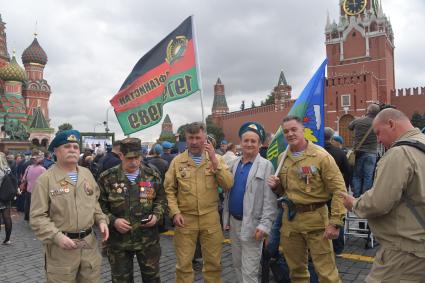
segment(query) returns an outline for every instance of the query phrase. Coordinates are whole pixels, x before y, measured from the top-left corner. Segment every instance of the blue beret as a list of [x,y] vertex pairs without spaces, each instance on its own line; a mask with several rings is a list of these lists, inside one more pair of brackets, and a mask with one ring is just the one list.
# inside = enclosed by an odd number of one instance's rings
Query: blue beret
[[225,140],[222,140],[221,143],[222,145],[226,145],[229,143]]
[[153,150],[155,154],[162,155],[163,151],[163,147],[159,144],[157,144],[155,145]]
[[174,145],[174,144],[168,141],[164,141],[163,143],[162,141],[162,147],[165,149],[171,149]]
[[344,142],[342,137],[338,135],[335,135],[331,138],[334,140],[340,143],[341,144],[345,143]]
[[55,137],[51,142],[48,148],[49,152],[53,152],[55,148],[68,143],[80,143],[81,137],[81,135],[79,131],[75,130],[65,130],[57,133]]
[[423,129],[422,127],[422,131],[421,129],[422,133],[425,133],[425,127]]
[[239,137],[241,138],[244,133],[248,131],[252,131],[257,134],[260,138],[260,142],[261,140],[262,144],[265,140],[265,136],[266,137],[265,131],[262,125],[256,122],[247,122],[243,124],[239,130]]

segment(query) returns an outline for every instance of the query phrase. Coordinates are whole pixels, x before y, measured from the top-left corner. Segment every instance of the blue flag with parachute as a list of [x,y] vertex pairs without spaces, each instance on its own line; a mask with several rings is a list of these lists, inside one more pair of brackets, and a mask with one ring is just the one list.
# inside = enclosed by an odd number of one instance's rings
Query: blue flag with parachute
[[[298,117],[303,120],[303,123],[305,127],[304,132],[305,138],[310,141],[324,147],[324,87],[326,66],[328,61],[329,60],[325,59],[303,90],[288,113],[288,115],[293,115]],[[278,166],[278,157],[286,148],[286,142],[284,138],[282,127],[280,126],[269,146],[267,153],[267,159],[273,163],[275,170]]]

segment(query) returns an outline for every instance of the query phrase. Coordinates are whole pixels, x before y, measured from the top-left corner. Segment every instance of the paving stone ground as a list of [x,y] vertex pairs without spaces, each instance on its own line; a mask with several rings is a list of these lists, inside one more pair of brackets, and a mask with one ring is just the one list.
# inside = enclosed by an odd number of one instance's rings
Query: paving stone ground
[[[9,246],[0,245],[0,282],[5,283],[19,283],[23,282],[32,283],[45,282],[42,249],[41,243],[36,239],[27,222],[23,220],[22,214],[17,213],[13,213],[13,228],[11,240],[13,244]],[[337,263],[341,278],[344,282],[363,282],[371,267],[371,263],[363,261],[354,260],[343,258],[337,258]],[[175,282],[174,276],[176,259],[172,242],[172,236],[161,235],[161,239],[162,255],[160,263],[161,277],[162,282]],[[225,244],[223,249],[222,264],[223,269],[222,278],[222,283],[234,283],[236,280],[232,266],[231,253],[230,244]],[[349,253],[366,256],[374,256],[376,249],[364,249],[365,239],[348,239],[344,253]],[[111,282],[109,263],[105,257],[102,264],[101,282]],[[135,263],[135,282],[142,282],[138,267]],[[195,282],[203,282],[201,273],[197,272],[195,278]],[[4,237],[4,226],[1,225],[0,240],[3,241]]]

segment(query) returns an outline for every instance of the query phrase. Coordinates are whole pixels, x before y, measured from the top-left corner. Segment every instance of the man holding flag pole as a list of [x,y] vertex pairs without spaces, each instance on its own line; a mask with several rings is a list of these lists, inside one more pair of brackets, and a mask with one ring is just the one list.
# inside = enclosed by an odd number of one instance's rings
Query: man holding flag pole
[[[232,176],[221,157],[215,155],[213,146],[206,141],[206,126],[202,123],[192,123],[185,132],[188,143],[188,151],[181,154],[171,162],[170,169],[165,178],[165,185],[171,213],[176,229],[174,238],[177,258],[177,282],[193,282],[192,259],[198,234],[202,245],[202,251],[204,258],[204,282],[219,282],[221,273],[222,233],[217,208],[218,195],[217,186],[228,189],[232,186],[233,182]],[[202,113],[202,120],[205,121],[201,88],[201,80],[195,33],[194,17],[190,16],[186,19],[173,31],[140,59],[124,82],[119,91],[110,101],[124,134],[129,135],[152,126],[161,121],[163,114],[163,104],[186,97],[196,92],[200,92],[200,98]],[[141,186],[140,193],[129,188],[128,195],[132,197],[132,204],[125,207],[131,211],[139,211],[145,202],[146,188]],[[131,243],[141,248],[143,253],[149,245],[148,238],[150,234],[143,230],[144,225],[128,225],[123,234],[136,234],[141,235],[145,242]],[[159,269],[159,257],[153,259],[153,255],[145,254],[147,259],[154,267],[157,272]],[[134,174],[135,179],[143,181],[144,175]],[[158,193],[152,184],[151,188],[154,196]],[[157,231],[153,235],[152,241],[157,241]],[[159,277],[148,282],[159,282]],[[135,221],[136,215],[127,222]],[[132,282],[130,275],[126,282]],[[134,200],[135,196],[139,196],[140,200]],[[118,194],[123,194],[121,188]]]
[[[281,233],[281,243],[290,271],[291,282],[309,282],[309,273],[307,268],[308,252],[309,250],[320,282],[341,282],[336,265],[331,240],[338,237],[346,211],[337,193],[346,191],[342,175],[331,155],[324,149],[313,142],[323,146],[324,86],[324,77],[327,60],[325,60],[305,88],[290,111],[288,116],[283,119],[282,127],[278,131],[268,150],[268,157],[276,166],[279,154],[285,147],[283,136],[288,146],[279,158],[280,162],[275,175],[269,177],[268,184],[274,191],[283,197],[285,212],[283,218],[283,227]],[[331,199],[331,214],[329,217],[327,203]]]

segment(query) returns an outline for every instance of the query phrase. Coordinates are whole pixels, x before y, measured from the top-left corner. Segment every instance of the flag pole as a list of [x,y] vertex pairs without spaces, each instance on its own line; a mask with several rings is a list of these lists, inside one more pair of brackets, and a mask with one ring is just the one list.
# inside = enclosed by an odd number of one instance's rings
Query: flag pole
[[206,121],[204,108],[203,97],[203,88],[202,84],[200,62],[198,52],[198,46],[196,28],[195,19],[194,15],[191,15],[192,21],[192,35],[195,52],[196,59],[197,77],[200,95],[201,108],[202,112],[202,120],[205,124],[206,126]]
[[282,157],[280,161],[276,171],[275,172],[274,176],[276,176],[277,177],[283,165],[283,164],[288,152],[289,147],[288,145],[282,154]]

